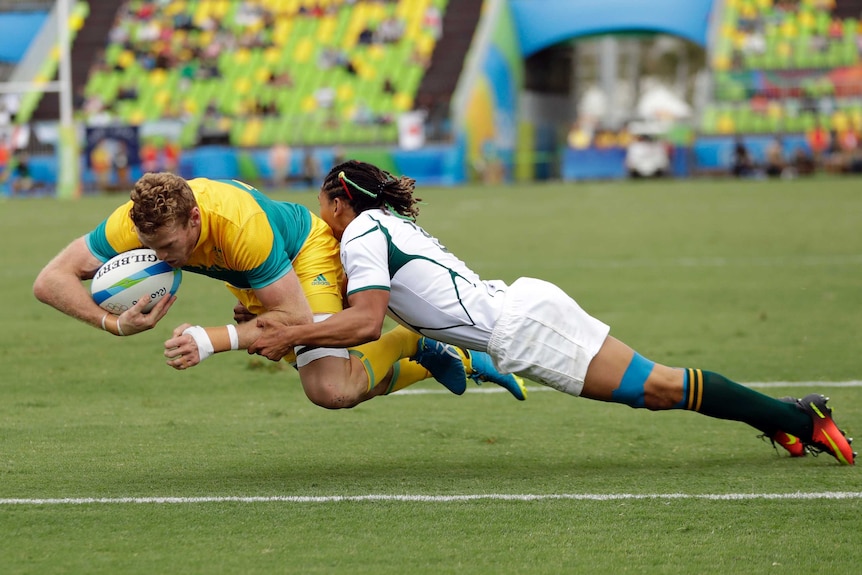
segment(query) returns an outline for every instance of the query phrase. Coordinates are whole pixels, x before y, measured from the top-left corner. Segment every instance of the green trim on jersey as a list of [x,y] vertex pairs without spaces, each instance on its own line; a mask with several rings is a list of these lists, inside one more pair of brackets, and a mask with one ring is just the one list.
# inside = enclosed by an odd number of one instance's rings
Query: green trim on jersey
[[352,291],[347,295],[353,295],[351,294],[359,293],[364,291],[375,290],[390,291],[390,287],[381,285],[370,285]]
[[[391,233],[380,221],[369,215],[370,219],[375,222],[376,226],[353,238],[348,243],[379,230],[384,235],[388,247],[387,254],[389,276],[391,280],[398,271],[412,261],[421,260],[426,261],[448,271],[459,305],[464,312],[466,317],[470,320],[470,324],[461,324],[439,328],[433,328],[414,325],[405,321],[390,307],[390,312],[405,324],[421,334],[421,329],[449,329],[463,325],[476,325],[463,301],[455,278],[461,278],[472,286],[472,281],[451,268],[434,259],[420,255],[406,253],[393,244]],[[397,220],[404,225],[410,225],[418,232],[433,240],[437,247],[444,253],[450,253],[439,241],[413,222],[408,220]],[[364,286],[365,287],[347,292],[347,296],[369,289],[384,289],[379,287]]]

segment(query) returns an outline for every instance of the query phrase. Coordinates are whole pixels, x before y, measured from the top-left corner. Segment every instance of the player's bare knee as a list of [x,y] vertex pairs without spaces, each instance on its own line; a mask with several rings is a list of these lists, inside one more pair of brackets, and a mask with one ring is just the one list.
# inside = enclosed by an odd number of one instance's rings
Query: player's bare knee
[[341,386],[322,383],[304,386],[306,395],[311,402],[318,406],[328,409],[341,409],[352,408],[360,402],[360,398],[356,397],[355,394],[348,391]]

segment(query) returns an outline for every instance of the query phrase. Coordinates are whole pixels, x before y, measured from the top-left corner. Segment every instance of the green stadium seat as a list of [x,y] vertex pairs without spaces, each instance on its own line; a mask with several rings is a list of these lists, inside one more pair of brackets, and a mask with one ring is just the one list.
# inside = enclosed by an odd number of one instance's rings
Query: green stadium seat
[[[325,0],[323,6],[331,6],[335,13],[319,18],[297,15],[296,10],[300,5],[315,6],[311,0],[259,0],[263,6],[279,10],[275,26],[264,32],[264,38],[272,38],[273,44],[265,48],[242,48],[221,52],[217,64],[221,77],[213,80],[195,80],[186,72],[180,89],[180,70],[153,73],[144,71],[132,52],[117,44],[107,45],[105,54],[109,64],[122,64],[122,73],[94,73],[87,86],[88,93],[98,93],[110,101],[114,101],[119,86],[132,81],[138,86],[138,102],[122,102],[120,116],[127,119],[155,118],[178,106],[191,116],[190,128],[182,133],[183,145],[191,143],[208,103],[214,103],[225,114],[233,116],[260,103],[272,102],[280,114],[289,120],[252,119],[231,128],[231,137],[236,141],[266,145],[276,141],[295,142],[337,142],[343,135],[359,144],[363,138],[397,137],[394,131],[375,129],[345,129],[351,126],[350,115],[357,103],[357,94],[373,104],[374,114],[392,114],[411,105],[425,69],[409,64],[419,31],[419,20],[426,6],[433,2],[442,8],[449,3],[445,0],[421,0],[405,3],[343,3],[336,0]],[[238,3],[227,1],[180,0],[169,4],[170,15],[185,11],[197,22],[208,16],[218,19],[227,29],[239,33],[242,28],[233,21]],[[393,14],[408,18],[405,37],[399,43],[373,46],[355,45],[355,39],[360,27],[368,23],[374,24]],[[341,67],[321,71],[317,64],[318,52],[323,45],[345,49],[348,57],[356,62],[360,73],[354,76]],[[316,110],[313,98],[315,91],[324,86],[336,88],[338,95],[332,112],[342,124],[337,130],[325,129],[324,112]],[[172,46],[176,53],[184,52],[183,42],[212,42],[213,34],[198,30],[175,31]],[[271,72],[288,70],[295,81],[291,88],[274,88],[265,84]],[[382,91],[386,70],[397,70],[401,80],[400,93],[394,98]],[[433,46],[424,38],[426,50]]]

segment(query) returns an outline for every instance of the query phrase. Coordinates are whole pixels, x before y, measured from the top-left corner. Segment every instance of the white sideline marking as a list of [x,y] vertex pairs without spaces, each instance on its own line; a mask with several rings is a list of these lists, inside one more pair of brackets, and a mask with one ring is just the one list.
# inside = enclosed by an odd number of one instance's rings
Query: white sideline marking
[[[839,388],[862,387],[862,381],[853,380],[840,382],[826,382],[822,381],[812,382],[760,382],[740,383],[744,386],[754,388],[780,388],[784,387],[797,388]],[[439,394],[452,394],[446,389],[415,389],[411,388],[396,392],[389,397],[394,397],[410,395]],[[486,382],[482,386],[469,388],[465,393],[499,393],[508,391],[494,384]],[[550,387],[533,385],[527,387],[528,394],[537,392],[550,391],[557,391]]]
[[313,503],[364,502],[408,502],[441,503],[495,500],[505,501],[577,500],[584,501],[655,500],[678,500],[682,499],[731,501],[740,500],[804,500],[827,499],[837,500],[862,499],[862,492],[795,492],[791,493],[761,493],[695,494],[676,493],[660,494],[484,494],[458,495],[391,495],[379,494],[351,496],[247,496],[171,497],[70,498],[22,499],[0,499],[0,506],[23,505],[36,506],[59,505],[127,504],[188,504],[211,503]]
[[822,255],[784,255],[741,257],[699,257],[665,258],[607,259],[576,259],[569,262],[570,267],[603,268],[630,268],[681,267],[685,268],[698,267],[764,267],[851,265],[862,263],[862,254],[824,254]]

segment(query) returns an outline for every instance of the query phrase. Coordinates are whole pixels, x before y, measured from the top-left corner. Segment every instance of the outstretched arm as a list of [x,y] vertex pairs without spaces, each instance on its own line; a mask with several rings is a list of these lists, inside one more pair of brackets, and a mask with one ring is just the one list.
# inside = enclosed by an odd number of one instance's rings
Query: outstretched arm
[[348,299],[349,307],[321,322],[299,325],[289,325],[282,322],[280,318],[261,316],[255,322],[262,333],[248,349],[248,353],[256,353],[273,360],[280,359],[292,346],[299,345],[330,347],[350,347],[376,340],[380,337],[389,301],[389,290],[367,290],[351,294]]
[[119,316],[107,312],[96,304],[82,280],[92,279],[102,262],[90,252],[83,236],[72,242],[44,267],[36,278],[33,288],[34,294],[38,300],[51,306],[65,314],[117,335],[130,335],[151,329],[166,314],[176,297],[164,298],[158,302],[150,312],[145,314],[141,311],[149,302],[149,296],[141,298],[137,304]]
[[[171,338],[165,342],[165,355],[168,365],[177,369],[184,369],[196,365],[213,354],[225,351],[248,348],[260,335],[262,331],[255,321],[248,321],[233,325],[210,327],[192,326],[188,324],[180,325],[175,329]],[[313,320],[313,316],[295,272],[292,269],[289,273],[266,287],[254,290],[256,295],[267,311],[258,318],[270,318],[285,325],[310,324]]]

